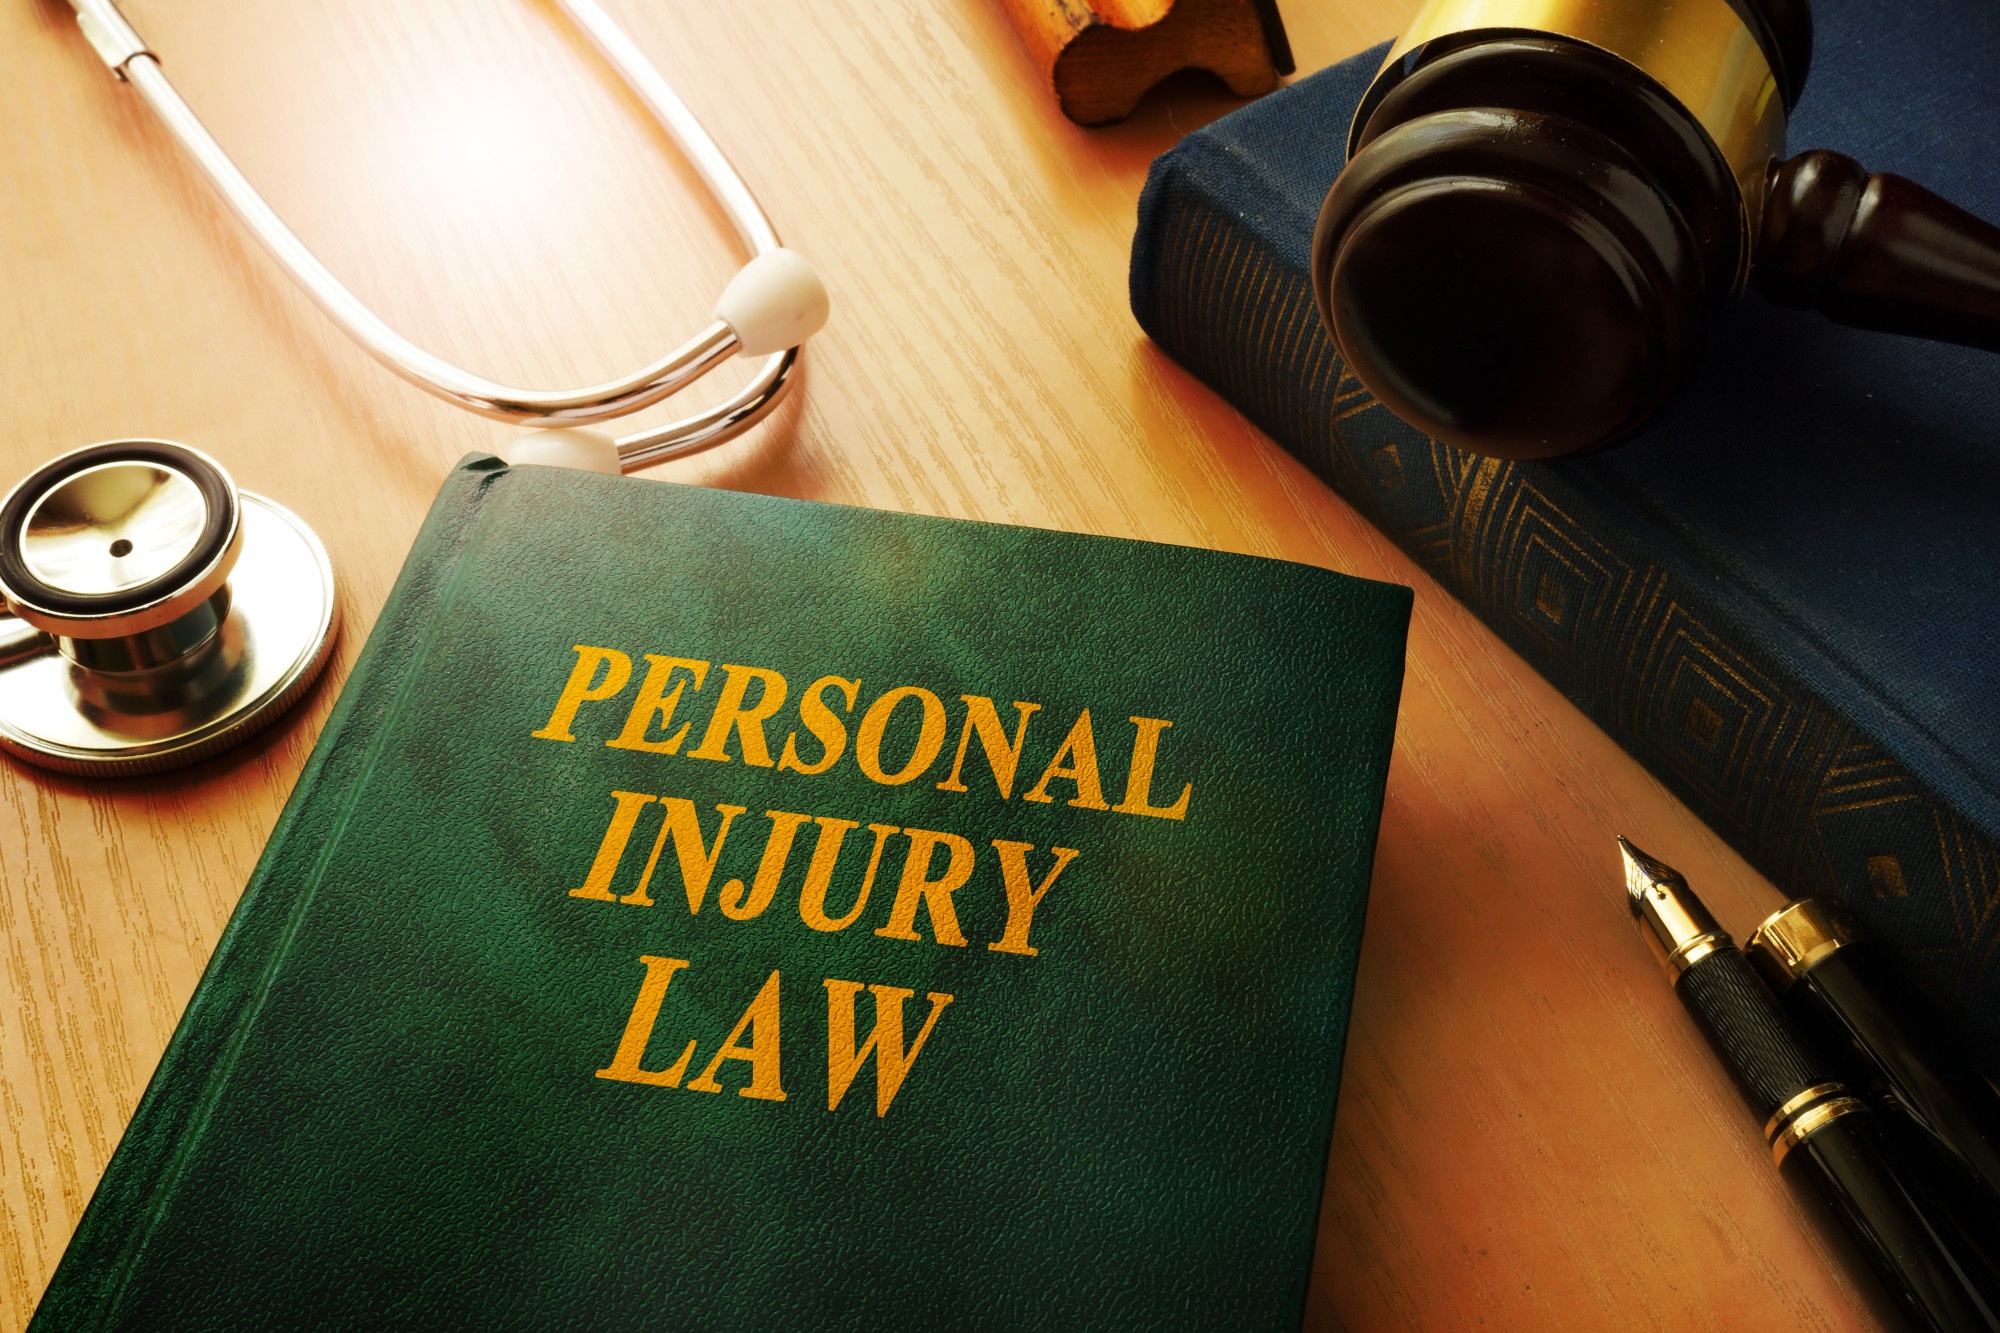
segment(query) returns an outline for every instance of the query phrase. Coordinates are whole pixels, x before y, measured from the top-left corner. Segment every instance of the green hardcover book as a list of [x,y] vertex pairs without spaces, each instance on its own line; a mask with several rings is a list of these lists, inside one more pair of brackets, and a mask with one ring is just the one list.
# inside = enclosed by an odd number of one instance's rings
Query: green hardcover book
[[475,455],[447,481],[268,847],[37,1313],[34,1329],[1296,1327],[1301,1315],[1401,674],[1409,591],[1282,562],[1129,541],[917,517],[505,464]]

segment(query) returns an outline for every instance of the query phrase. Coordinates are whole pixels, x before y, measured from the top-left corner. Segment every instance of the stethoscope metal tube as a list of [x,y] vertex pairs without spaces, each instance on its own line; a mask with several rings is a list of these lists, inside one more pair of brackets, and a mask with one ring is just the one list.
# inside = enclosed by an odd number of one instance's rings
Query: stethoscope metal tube
[[[339,625],[334,576],[326,551],[303,521],[269,500],[238,489],[217,461],[173,441],[125,438],[71,452],[37,470],[0,500],[0,751],[63,772],[97,775],[152,772],[195,761],[254,734],[304,693],[326,662]],[[557,0],[685,152],[753,256],[723,291],[710,326],[673,352],[617,381],[548,392],[501,385],[443,360],[404,338],[357,298],[274,213],[174,89],[156,58],[109,0],[70,0],[90,45],[117,76],[132,85],[254,235],[323,310],[378,361],[412,384],[483,417],[550,428],[530,432],[509,450],[512,461],[625,472],[727,441],[770,411],[790,384],[800,343],[826,319],[826,294],[810,264],[784,248],[755,199],[700,123],[594,0]],[[659,403],[737,352],[763,359],[749,383],[725,401],[692,416],[615,440],[586,427]]]
[[[134,87],[255,237],[326,313],[379,362],[412,384],[479,415],[519,424],[577,427],[606,421],[659,403],[746,347],[738,329],[720,318],[670,354],[617,380],[577,389],[545,391],[506,386],[444,361],[396,332],[348,289],[278,217],[176,91],[154,55],[110,0],[71,0],[83,32],[107,67]],[[708,186],[754,259],[739,280],[782,249],[775,230],[734,168],[686,105],[594,0],[557,0],[673,139]],[[618,465],[626,471],[705,449],[739,434],[772,409],[788,387],[798,351],[795,344],[770,352],[751,381],[729,399],[692,416],[617,439]],[[800,299],[818,309],[799,320],[808,334],[824,317],[824,295],[809,271],[778,274],[777,280],[807,283]]]

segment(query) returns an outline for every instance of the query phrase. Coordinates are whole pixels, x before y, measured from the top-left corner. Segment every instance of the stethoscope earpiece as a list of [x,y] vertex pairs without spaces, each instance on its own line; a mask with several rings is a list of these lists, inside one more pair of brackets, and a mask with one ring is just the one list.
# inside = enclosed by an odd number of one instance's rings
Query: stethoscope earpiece
[[317,678],[335,638],[338,616],[332,567],[322,546],[304,522],[270,500],[238,490],[224,468],[196,450],[167,441],[134,438],[89,446],[56,458],[19,483],[0,505],[0,594],[13,621],[0,630],[0,749],[46,768],[86,775],[137,774],[190,763],[246,738],[286,709]]
[[[793,251],[780,248],[759,253],[738,271],[719,298],[713,316],[717,327],[725,328],[741,354],[755,356],[783,354],[800,345],[825,324],[831,304],[824,284],[811,264]],[[505,452],[509,463],[557,466],[614,476],[626,470],[626,452],[612,435],[583,426],[533,427],[516,438]]]

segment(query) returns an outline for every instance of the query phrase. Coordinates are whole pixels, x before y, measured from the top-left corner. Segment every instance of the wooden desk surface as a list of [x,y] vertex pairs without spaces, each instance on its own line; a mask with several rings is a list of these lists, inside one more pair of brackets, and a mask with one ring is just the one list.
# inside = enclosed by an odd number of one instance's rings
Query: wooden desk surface
[[[735,5],[610,3],[739,165],[788,242],[823,266],[835,307],[792,404],[753,435],[657,475],[752,491],[1180,542],[1289,558],[1417,587],[1410,659],[1308,1306],[1308,1328],[1853,1328],[1876,1322],[1832,1232],[1772,1174],[1754,1123],[1670,994],[1623,908],[1611,835],[1620,831],[1682,867],[1739,938],[1779,897],[1620,750],[1342,502],[1145,340],[1127,312],[1125,274],[1136,197],[1150,158],[1235,103],[1196,81],[1172,86],[1123,126],[1085,132],[1062,120],[990,0],[779,0]],[[95,439],[153,434],[197,445],[316,525],[339,568],[347,627],[327,683],[269,736],[173,778],[89,783],[0,765],[0,1325],[25,1325],[166,1042],[443,472],[465,450],[498,447],[512,432],[431,400],[365,359],[256,249],[130,92],[107,77],[58,0],[12,0],[0,8],[0,369],[12,426],[0,438],[0,478]],[[333,0],[288,4],[134,0],[126,11],[218,136],[304,238],[396,325],[447,355],[519,383],[586,383],[637,364],[698,329],[737,258],[726,229],[666,140],[541,0]],[[1392,35],[1414,0],[1289,0],[1286,11],[1303,73]]]

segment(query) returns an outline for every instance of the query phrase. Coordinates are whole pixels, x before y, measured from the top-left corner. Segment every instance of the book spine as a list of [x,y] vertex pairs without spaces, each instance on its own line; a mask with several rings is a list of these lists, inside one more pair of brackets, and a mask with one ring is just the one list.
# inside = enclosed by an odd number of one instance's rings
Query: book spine
[[181,1163],[198,1142],[205,1113],[228,1079],[235,1050],[245,1035],[315,882],[314,870],[338,836],[342,798],[364,777],[371,739],[388,713],[474,518],[485,486],[499,471],[498,459],[465,459],[449,476],[418,535],[394,589],[309,758],[169,1044],[29,1326],[30,1330],[116,1327],[119,1293],[136,1264]]
[[1350,374],[1318,318],[1305,257],[1272,238],[1300,229],[1269,226],[1270,210],[1230,202],[1255,192],[1241,161],[1194,137],[1156,162],[1140,205],[1131,279],[1133,312],[1154,342],[1286,448],[1392,539],[1788,894],[1836,899],[1905,960],[1908,972],[1958,1021],[1969,1052],[1989,1069],[2000,1068],[2000,969],[1992,968],[2000,849],[1814,690],[1808,678],[1744,626],[1724,584],[1630,537],[1563,468],[1483,458],[1446,447],[1396,420]]

